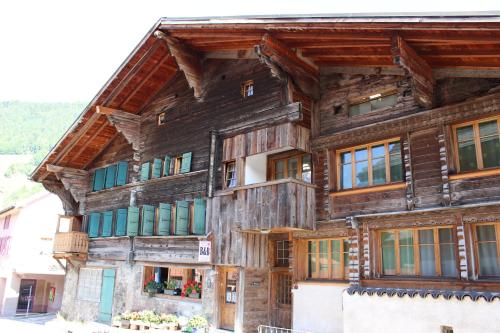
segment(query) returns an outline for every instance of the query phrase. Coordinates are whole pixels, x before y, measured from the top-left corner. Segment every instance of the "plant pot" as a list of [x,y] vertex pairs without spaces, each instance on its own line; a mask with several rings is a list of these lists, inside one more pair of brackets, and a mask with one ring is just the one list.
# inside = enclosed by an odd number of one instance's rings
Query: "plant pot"
[[176,290],[165,289],[163,292],[164,294],[174,296],[176,295]]
[[120,328],[129,329],[130,327],[130,320],[121,320],[120,323]]
[[201,295],[200,293],[192,293],[187,296],[190,298],[194,298],[199,299]]
[[153,297],[155,295],[156,291],[147,291],[149,297]]

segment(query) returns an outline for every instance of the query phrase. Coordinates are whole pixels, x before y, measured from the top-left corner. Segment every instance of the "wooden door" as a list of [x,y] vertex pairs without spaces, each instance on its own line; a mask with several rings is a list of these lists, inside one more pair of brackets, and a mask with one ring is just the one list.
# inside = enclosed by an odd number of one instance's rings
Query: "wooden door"
[[236,313],[236,306],[238,294],[238,270],[235,268],[222,268],[220,271],[219,303],[220,328],[230,330],[234,330],[235,319]]
[[291,313],[292,297],[291,293],[292,283],[292,274],[286,271],[278,271],[272,273],[271,308],[272,306],[271,321],[272,326],[284,328],[291,328]]
[[36,290],[36,280],[28,279],[22,279],[20,284],[19,295],[18,300],[17,311],[26,312],[32,312],[33,310],[35,298]]
[[102,282],[101,295],[99,307],[99,313],[98,317],[99,321],[106,323],[111,323],[113,300],[114,291],[115,275],[115,269],[104,269],[103,272]]

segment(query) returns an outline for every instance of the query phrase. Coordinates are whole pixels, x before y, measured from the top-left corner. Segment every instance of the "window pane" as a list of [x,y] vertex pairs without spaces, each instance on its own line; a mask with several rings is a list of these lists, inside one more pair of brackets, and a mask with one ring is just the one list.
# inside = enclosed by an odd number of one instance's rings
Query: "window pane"
[[455,258],[454,244],[440,244],[441,274],[446,277],[456,277],[457,275],[456,259]]
[[403,230],[399,232],[399,241],[400,263],[400,273],[403,275],[411,275],[415,274],[414,256],[413,237],[413,231],[409,230]]
[[359,187],[367,186],[368,184],[368,162],[367,160],[368,156],[368,152],[366,148],[362,149],[359,149],[355,151],[355,166],[356,186]]
[[312,171],[311,166],[311,156],[309,155],[304,155],[302,158],[302,180],[305,182],[311,183],[311,175]]
[[371,148],[372,158],[373,184],[382,184],[386,183],[386,174],[385,151],[385,145],[379,145]]
[[476,230],[477,232],[478,246],[479,268],[479,274],[483,276],[496,276],[500,275],[500,269],[498,261],[497,253],[497,245],[495,233],[495,225],[486,225],[484,226],[477,226]]
[[344,261],[344,278],[347,279],[348,279],[349,275],[349,241],[346,239],[344,239],[343,242],[343,247],[344,253],[343,251]]
[[290,158],[288,161],[288,177],[291,178],[297,178],[298,170],[298,160],[295,156],[294,158]]
[[481,145],[481,150],[483,161],[483,166],[486,168],[491,167],[495,167],[500,165],[500,142],[498,134],[497,120],[486,122],[479,124],[479,128]]
[[341,256],[340,248],[340,244],[341,240],[331,240],[331,245],[332,253],[331,251],[332,268],[333,278],[342,278]]
[[434,233],[432,229],[426,230],[419,230],[419,239],[420,247],[419,245],[420,261],[420,268],[422,276],[435,276],[436,274],[434,244]]
[[329,271],[328,262],[328,241],[326,240],[320,240],[319,243],[319,273],[321,278],[327,278],[328,276],[328,269]]
[[307,275],[311,278],[317,277],[316,276],[316,244],[317,243],[309,241],[311,242],[308,242],[308,253],[309,251],[308,258],[308,268],[309,274]]
[[403,170],[401,150],[400,140],[389,144],[390,164],[390,173],[391,177],[390,181],[392,182],[403,181]]
[[355,150],[355,160],[356,162],[361,161],[367,161],[368,157],[368,152],[366,148],[361,149]]
[[397,95],[393,94],[369,101],[371,102],[371,108],[373,111],[377,109],[378,109],[395,105],[397,100]]
[[477,165],[475,145],[473,139],[473,126],[472,125],[468,126],[465,126],[457,129],[458,149],[459,161],[461,171],[466,171],[473,170],[477,169]]
[[395,275],[396,272],[395,267],[395,246],[394,233],[390,232],[381,232],[382,254],[382,269],[384,275]]
[[351,156],[351,152],[341,153],[341,177],[340,175],[341,183],[341,189],[348,189],[352,188],[352,173]]
[[275,171],[275,179],[283,179],[284,177],[284,161],[280,160],[276,162]]

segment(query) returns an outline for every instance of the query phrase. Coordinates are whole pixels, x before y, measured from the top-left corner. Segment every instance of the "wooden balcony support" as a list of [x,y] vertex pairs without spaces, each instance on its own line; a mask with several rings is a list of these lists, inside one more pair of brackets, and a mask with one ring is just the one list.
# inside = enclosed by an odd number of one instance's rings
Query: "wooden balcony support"
[[281,41],[276,39],[269,34],[265,34],[262,39],[259,45],[256,46],[256,52],[264,63],[269,66],[275,76],[283,80],[288,76],[299,89],[313,99],[319,99],[319,71],[317,66],[311,61],[299,56],[298,54]]
[[171,36],[159,30],[154,33],[156,38],[164,40],[167,44],[171,54],[175,59],[180,70],[183,71],[189,86],[193,89],[195,99],[202,100],[204,92],[202,85],[202,77],[203,73],[201,60],[202,56],[188,46],[184,44],[178,39]]
[[392,50],[393,60],[395,64],[403,68],[411,78],[413,89],[414,98],[420,106],[430,109],[433,107],[435,98],[434,93],[435,81],[432,69],[428,63],[421,57],[415,51],[402,37],[395,35],[392,39]]
[[217,224],[229,225],[235,221],[240,225],[235,227],[242,231],[269,231],[300,230],[315,230],[315,186],[295,179],[283,179],[262,183],[243,186],[228,190],[220,191],[215,194],[214,198],[210,199],[208,204],[211,210],[212,225]]
[[54,258],[61,259],[65,259],[86,260],[88,252],[88,235],[84,232],[71,231],[67,232],[56,233],[54,239],[53,254]]
[[96,106],[97,113],[106,115],[109,121],[125,138],[127,142],[131,144],[134,151],[139,151],[140,131],[140,116],[124,111],[102,106]]
[[86,193],[89,191],[89,175],[88,171],[66,167],[47,164],[47,171],[53,172],[56,176],[61,182],[66,190],[69,190],[75,201],[81,204],[85,198]]
[[79,206],[75,200],[72,194],[69,190],[65,188],[61,181],[53,181],[43,180],[42,184],[46,190],[58,196],[63,204],[63,209],[66,215],[73,216],[77,215]]

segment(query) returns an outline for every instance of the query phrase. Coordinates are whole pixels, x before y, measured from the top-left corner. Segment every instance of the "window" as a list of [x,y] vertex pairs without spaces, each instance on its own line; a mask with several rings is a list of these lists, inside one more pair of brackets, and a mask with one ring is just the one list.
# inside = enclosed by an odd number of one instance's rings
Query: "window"
[[395,105],[397,101],[397,94],[393,92],[384,94],[378,93],[370,96],[357,101],[353,103],[349,106],[349,116],[354,116],[363,115],[386,107],[390,107]]
[[179,156],[174,158],[174,174],[179,174],[181,172],[182,160],[182,156]]
[[164,112],[162,112],[158,114],[158,126],[160,126],[166,124],[166,113]]
[[275,266],[278,267],[289,267],[289,248],[290,244],[288,240],[279,240],[275,242],[276,246],[275,251]]
[[487,168],[500,167],[500,142],[498,126],[498,121],[499,117],[495,117],[466,123],[454,126],[455,144],[456,159],[458,171],[466,171],[481,170]]
[[425,277],[434,277],[438,276],[447,277],[457,277],[456,246],[452,227],[441,227],[437,228],[406,229],[396,230],[386,230],[379,232],[380,248],[381,271],[382,275],[420,276]]
[[241,93],[244,98],[246,98],[254,95],[254,84],[253,80],[249,80],[244,82],[243,82],[241,86]]
[[116,164],[110,165],[104,168],[99,168],[94,171],[94,175],[92,189],[94,191],[100,191],[104,189],[108,189],[117,186],[125,185],[127,183],[128,171],[128,162],[123,161]]
[[200,292],[198,297],[187,295],[181,295],[185,290],[185,285],[189,282],[202,286],[203,276],[203,270],[190,268],[166,267],[162,267],[144,266],[143,285],[143,291],[150,292],[146,288],[148,282],[152,281],[156,282],[158,287],[154,293],[157,294],[164,294],[172,296],[177,296],[179,297],[184,296],[188,297],[201,298],[203,292]]
[[474,226],[474,238],[478,270],[478,275],[484,277],[496,277],[500,276],[500,248],[499,244],[500,234],[500,223],[492,223],[490,224],[482,224]]
[[234,162],[227,162],[225,166],[225,187],[228,188],[235,187],[237,184],[236,163]]
[[398,182],[403,181],[403,170],[401,150],[401,144],[399,139],[393,139],[337,151],[337,158],[338,190],[342,190]]
[[276,180],[288,178],[293,178],[301,180],[305,182],[311,183],[312,179],[312,173],[311,154],[287,154],[285,155],[281,155],[275,156],[270,158],[270,162],[272,171],[272,178]]
[[317,279],[348,279],[348,267],[349,261],[348,257],[349,249],[349,244],[347,239],[321,239],[319,240],[312,240],[308,241],[308,278]]
[[78,290],[77,294],[79,300],[98,302],[100,301],[100,297],[102,280],[102,269],[90,268],[80,268],[79,272],[78,285]]

